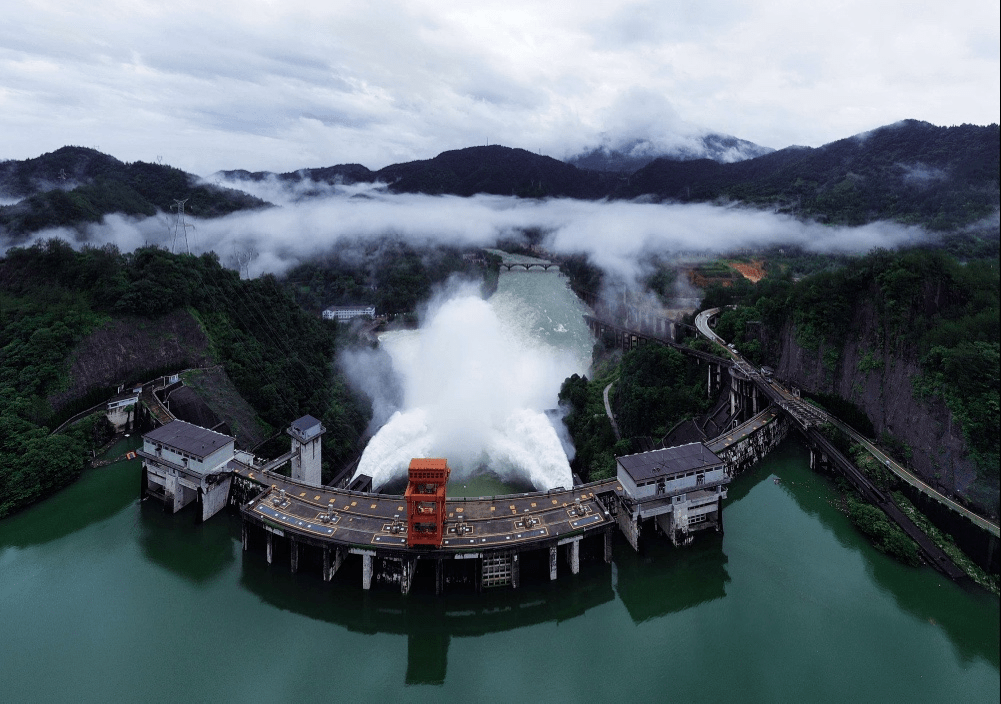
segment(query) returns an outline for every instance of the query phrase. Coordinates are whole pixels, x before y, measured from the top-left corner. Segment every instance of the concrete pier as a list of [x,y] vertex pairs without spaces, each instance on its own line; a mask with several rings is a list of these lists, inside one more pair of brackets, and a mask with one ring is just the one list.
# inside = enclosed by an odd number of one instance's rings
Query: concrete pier
[[367,552],[362,554],[363,563],[362,578],[362,585],[364,590],[368,590],[371,589],[372,582],[374,571],[374,553],[369,553]]
[[417,558],[401,558],[401,577],[400,581],[401,593],[405,595],[409,594],[416,566]]
[[550,548],[549,562],[550,564],[550,581],[556,580],[557,576],[557,555],[558,549],[556,545]]
[[343,548],[337,547],[324,546],[323,551],[323,577],[324,581],[331,581],[343,562],[347,551]]

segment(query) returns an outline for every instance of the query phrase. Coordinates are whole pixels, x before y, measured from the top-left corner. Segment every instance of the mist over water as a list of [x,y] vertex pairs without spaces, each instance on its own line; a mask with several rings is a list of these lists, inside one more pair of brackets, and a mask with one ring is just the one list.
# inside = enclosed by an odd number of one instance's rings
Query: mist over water
[[508,481],[529,482],[539,490],[572,486],[572,475],[563,440],[545,411],[557,407],[559,389],[564,379],[574,373],[585,373],[590,364],[591,336],[581,317],[586,310],[569,289],[564,277],[553,271],[502,273],[497,293],[485,302],[473,289],[459,289],[430,309],[420,330],[385,333],[379,343],[388,354],[402,389],[402,404],[372,438],[363,455],[356,473],[371,475],[376,488],[404,475],[412,457],[446,457],[453,470],[453,482],[486,471]]

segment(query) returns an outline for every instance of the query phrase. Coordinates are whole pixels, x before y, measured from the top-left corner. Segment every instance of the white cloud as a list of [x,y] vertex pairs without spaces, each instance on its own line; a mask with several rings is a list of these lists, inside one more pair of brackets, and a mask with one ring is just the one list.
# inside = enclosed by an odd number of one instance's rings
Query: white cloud
[[164,158],[167,162],[204,175],[223,168],[284,170],[357,161],[373,168],[489,141],[561,156],[598,141],[600,134],[625,129],[661,129],[658,139],[685,138],[690,129],[713,129],[777,148],[793,143],[815,145],[907,117],[945,124],[999,120],[999,6],[971,0],[948,4],[850,0],[840,3],[757,2],[665,3],[590,0],[566,6],[519,1],[464,3],[428,0],[369,4],[245,1],[156,3],[100,1],[83,5],[29,0],[6,8],[0,36],[0,158],[27,158],[69,143],[98,147],[125,160]]
[[[258,192],[284,203],[281,207],[237,213],[213,220],[190,220],[196,228],[188,237],[193,252],[216,251],[224,262],[234,265],[236,254],[252,248],[259,254],[249,272],[255,276],[266,272],[281,273],[300,262],[321,256],[345,245],[390,235],[418,244],[437,243],[483,247],[528,228],[538,228],[547,233],[545,246],[557,253],[587,252],[595,263],[620,279],[633,280],[640,274],[642,262],[659,253],[705,251],[724,253],[735,249],[794,244],[813,251],[864,252],[876,247],[893,247],[926,239],[922,229],[881,222],[855,228],[826,226],[760,210],[702,204],[689,205],[556,199],[536,201],[497,196],[454,197],[409,194],[393,195],[374,185],[328,188],[329,196],[295,202],[292,198],[282,201],[274,184],[263,183]],[[175,247],[165,216],[136,220],[116,215],[86,229],[86,241],[99,245],[114,243],[127,252],[146,243]],[[35,234],[35,241],[55,236],[80,244],[76,232],[50,230]]]

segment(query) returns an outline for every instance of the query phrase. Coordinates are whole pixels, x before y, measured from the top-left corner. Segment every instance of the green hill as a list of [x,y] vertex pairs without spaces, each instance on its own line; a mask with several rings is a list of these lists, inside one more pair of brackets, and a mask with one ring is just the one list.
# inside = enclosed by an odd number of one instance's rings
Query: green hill
[[135,216],[153,216],[158,211],[169,212],[176,199],[185,200],[185,211],[201,218],[217,217],[239,210],[268,206],[266,202],[242,192],[199,182],[197,177],[171,166],[141,162],[127,164],[92,149],[77,147],[64,147],[33,159],[0,163],[0,194],[22,199],[16,204],[0,207],[0,231],[11,243],[22,241],[29,233],[52,227],[75,227],[100,221],[104,216],[113,213]]
[[[330,362],[338,346],[338,328],[304,312],[272,276],[240,281],[236,272],[222,268],[215,255],[174,255],[156,248],[143,248],[124,255],[112,247],[75,251],[62,241],[54,240],[25,249],[13,248],[0,261],[0,517],[41,498],[73,480],[85,464],[93,438],[88,424],[54,437],[48,432],[75,412],[106,399],[115,388],[94,389],[76,400],[66,397],[78,380],[70,378],[71,360],[80,348],[110,357],[132,338],[120,336],[100,346],[82,344],[97,333],[112,334],[115,329],[146,326],[159,334],[178,328],[164,319],[193,318],[204,332],[178,340],[182,349],[207,336],[209,360],[222,365],[228,377],[266,425],[278,430],[307,412],[321,419],[328,430],[323,439],[326,475],[352,456],[368,418]],[[142,381],[168,371],[161,368],[136,368],[122,369],[119,383]],[[201,361],[204,349],[189,351]]]

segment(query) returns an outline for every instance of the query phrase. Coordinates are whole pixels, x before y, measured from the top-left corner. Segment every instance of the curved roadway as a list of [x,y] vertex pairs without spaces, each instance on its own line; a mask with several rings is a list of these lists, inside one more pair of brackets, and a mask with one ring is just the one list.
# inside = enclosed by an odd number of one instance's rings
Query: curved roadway
[[616,421],[610,405],[609,396],[609,392],[615,381],[611,381],[604,389],[603,393],[604,405],[606,412],[606,414],[609,419],[617,441],[621,439],[621,435]]
[[[762,382],[768,384],[788,405],[797,407],[821,422],[829,422],[842,430],[856,442],[861,444],[878,460],[899,478],[915,488],[966,517],[976,525],[988,531],[996,537],[1001,537],[1001,526],[975,513],[936,490],[890,457],[866,438],[849,426],[820,408],[806,403],[793,395],[775,380],[762,378]],[[708,339],[726,347],[726,342],[709,327],[709,320],[720,313],[721,308],[715,308],[700,312],[696,318],[696,328]],[[754,368],[737,353],[727,349],[737,366],[746,371]],[[759,376],[755,368],[753,376]]]

